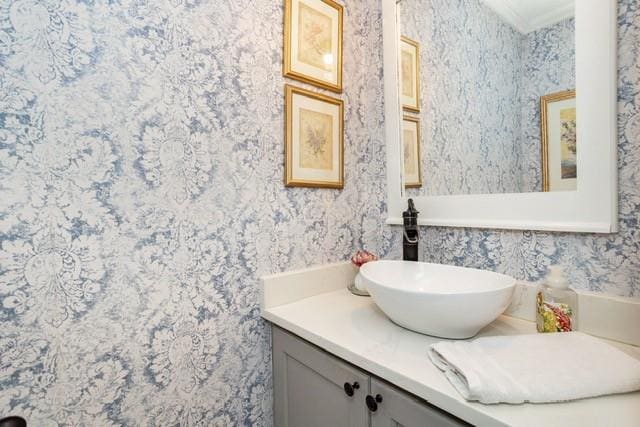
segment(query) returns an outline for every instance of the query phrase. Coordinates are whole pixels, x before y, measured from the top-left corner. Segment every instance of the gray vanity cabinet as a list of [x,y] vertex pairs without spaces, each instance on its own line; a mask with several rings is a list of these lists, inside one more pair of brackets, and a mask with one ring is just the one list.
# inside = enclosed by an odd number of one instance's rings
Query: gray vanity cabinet
[[445,427],[467,425],[456,418],[403,391],[392,386],[351,365],[292,334],[273,325],[272,329],[273,343],[273,361],[274,409],[275,427]]
[[367,407],[363,403],[369,388],[369,378],[367,374],[349,365],[293,335],[288,333],[277,327],[273,327],[273,357],[274,409],[275,427],[367,427],[369,416]]

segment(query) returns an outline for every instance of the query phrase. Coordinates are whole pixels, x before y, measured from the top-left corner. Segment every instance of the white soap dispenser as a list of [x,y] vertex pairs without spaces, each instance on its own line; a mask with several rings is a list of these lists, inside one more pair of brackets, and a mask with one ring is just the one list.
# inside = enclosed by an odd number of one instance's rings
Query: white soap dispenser
[[576,292],[570,288],[562,269],[561,265],[554,265],[549,268],[549,272],[542,286],[537,295],[537,310],[536,323],[538,332],[567,332],[577,329],[577,306],[578,300]]

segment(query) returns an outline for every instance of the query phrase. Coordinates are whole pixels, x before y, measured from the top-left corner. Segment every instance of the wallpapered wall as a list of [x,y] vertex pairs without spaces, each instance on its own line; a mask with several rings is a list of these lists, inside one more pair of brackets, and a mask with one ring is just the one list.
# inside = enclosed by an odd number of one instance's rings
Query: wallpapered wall
[[457,2],[441,0],[401,0],[401,33],[421,44],[421,112],[417,114],[421,119],[421,156],[423,183],[421,188],[406,190],[409,195],[476,194],[541,191],[540,127],[539,98],[543,95],[575,87],[574,20],[570,19],[525,35],[514,29],[480,0]]
[[518,141],[521,135],[521,110],[523,54],[523,36],[479,0],[465,1],[433,0],[401,0],[401,34],[420,42],[421,98],[421,148],[423,187],[406,191],[411,195],[471,194],[520,191],[523,173]]
[[518,144],[521,163],[521,181],[520,188],[524,191],[542,191],[541,162],[540,102],[540,96],[571,89],[575,89],[575,20],[571,18],[545,28],[530,33],[523,37],[523,59],[522,88],[520,125],[521,133]]
[[578,288],[612,293],[625,296],[640,296],[640,5],[634,0],[618,0],[618,153],[619,175],[619,232],[611,235],[596,235],[511,231],[494,231],[466,229],[428,227],[422,230],[422,257],[426,260],[489,269],[509,274],[519,279],[534,281],[542,278],[550,264],[558,263],[564,266],[571,284]]
[[283,184],[283,119],[282,36],[283,2],[268,0],[117,1],[112,2],[9,0],[0,5],[0,415],[22,414],[34,425],[130,425],[185,426],[270,425],[271,417],[270,349],[268,331],[258,312],[258,277],[263,274],[345,259],[361,245],[385,254],[399,236],[383,226],[385,184],[382,99],[380,6],[377,0],[350,2],[345,11],[344,58],[345,94],[345,190],[284,189]]
[[[35,425],[222,425],[271,423],[271,387],[268,333],[257,312],[258,277],[262,274],[347,258],[356,246],[365,246],[384,255],[398,257],[400,230],[383,226],[385,187],[381,58],[380,8],[377,0],[350,2],[345,10],[345,43],[346,185],[343,191],[282,188],[283,160],[282,3],[265,0],[144,2],[135,0],[105,2],[20,0],[0,3],[0,407],[0,413],[22,413]],[[620,135],[621,233],[609,237],[428,228],[423,231],[423,256],[429,260],[496,269],[522,278],[537,279],[552,260],[571,266],[572,281],[581,287],[639,296],[639,250],[640,160],[640,11],[634,0],[620,0],[619,30],[620,48],[619,131]]]

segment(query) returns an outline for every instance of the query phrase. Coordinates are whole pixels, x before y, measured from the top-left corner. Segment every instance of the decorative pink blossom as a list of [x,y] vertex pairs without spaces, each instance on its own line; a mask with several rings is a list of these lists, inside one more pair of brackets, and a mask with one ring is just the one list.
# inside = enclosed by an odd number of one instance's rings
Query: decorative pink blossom
[[360,267],[368,262],[379,260],[377,256],[370,252],[365,250],[358,250],[356,254],[352,256],[351,261],[355,266]]

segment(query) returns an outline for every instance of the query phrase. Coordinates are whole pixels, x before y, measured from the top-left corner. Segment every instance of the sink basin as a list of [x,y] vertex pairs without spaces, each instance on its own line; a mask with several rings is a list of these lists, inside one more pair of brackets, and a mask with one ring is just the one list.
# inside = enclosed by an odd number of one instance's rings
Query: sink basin
[[515,285],[515,279],[505,275],[483,270],[420,262],[382,260],[368,263],[360,267],[360,275],[373,299],[378,306],[392,321],[405,328],[425,334],[445,338],[462,339],[474,336],[484,327],[497,318],[509,305]]

